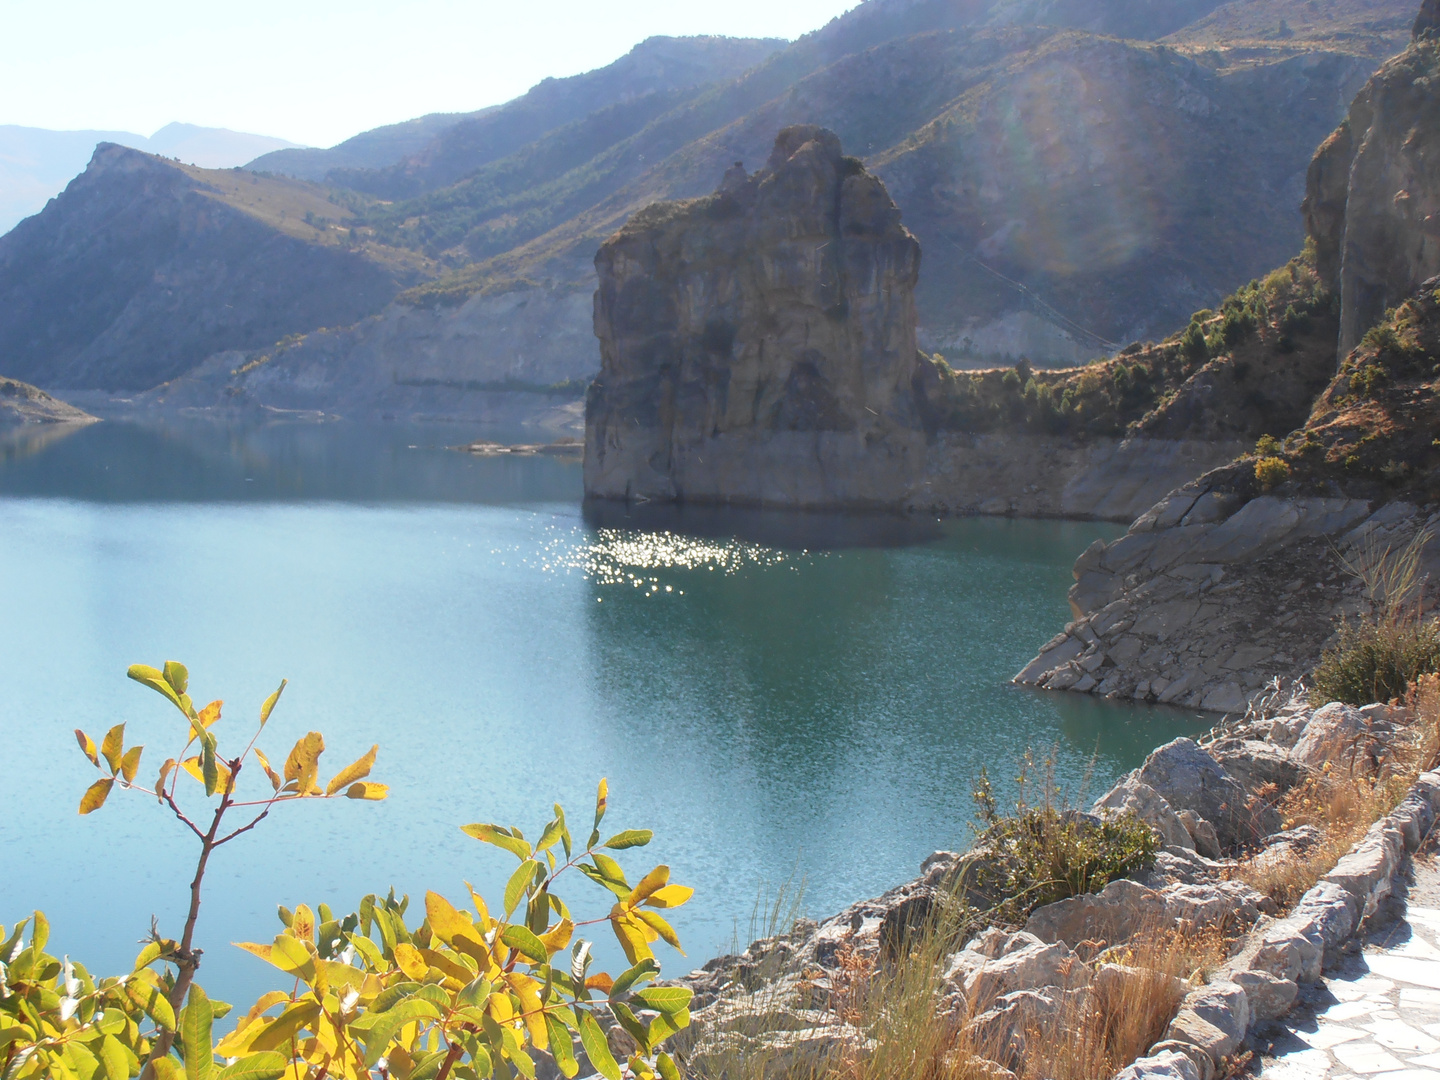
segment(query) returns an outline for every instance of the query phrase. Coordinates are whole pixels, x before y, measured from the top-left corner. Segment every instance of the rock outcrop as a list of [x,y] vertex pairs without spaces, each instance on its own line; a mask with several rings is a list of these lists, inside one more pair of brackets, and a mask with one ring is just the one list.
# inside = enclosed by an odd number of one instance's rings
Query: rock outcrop
[[595,331],[601,346],[601,368],[587,399],[585,489],[590,496],[812,506],[893,506],[923,470],[926,440],[915,376],[923,359],[916,350],[914,297],[921,252],[881,182],[842,152],[838,137],[820,127],[796,126],[780,132],[767,165],[751,177],[737,164],[710,198],[650,206],[602,246],[596,257]]
[[95,417],[30,385],[0,376],[0,432],[17,427],[40,424],[71,424],[94,422]]
[[1365,551],[1402,550],[1417,533],[1429,533],[1419,572],[1433,587],[1440,577],[1440,454],[1433,435],[1440,425],[1440,281],[1439,277],[1426,282],[1348,356],[1303,427],[1273,447],[1271,488],[1257,476],[1257,455],[1249,455],[1176,489],[1133,523],[1126,535],[1108,545],[1098,542],[1077,559],[1069,601],[1076,617],[1015,679],[1023,684],[1166,702],[1222,711],[1241,711],[1268,682],[1307,672],[1316,664],[1340,617],[1369,614],[1372,602],[1341,562]]
[[1304,210],[1307,232],[1314,242],[1321,275],[1341,300],[1339,355],[1344,358],[1388,309],[1413,293],[1421,282],[1440,272],[1440,43],[1434,36],[1434,4],[1426,4],[1415,22],[1415,41],[1407,51],[1385,63],[1360,92],[1341,126],[1321,145],[1309,169]]

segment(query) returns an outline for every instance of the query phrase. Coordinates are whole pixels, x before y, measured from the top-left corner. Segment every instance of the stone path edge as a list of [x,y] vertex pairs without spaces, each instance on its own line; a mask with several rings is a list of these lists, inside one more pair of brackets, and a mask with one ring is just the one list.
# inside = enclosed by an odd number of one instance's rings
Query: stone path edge
[[1374,823],[1367,832],[1299,901],[1285,918],[1258,922],[1218,979],[1187,993],[1163,1038],[1138,1059],[1117,1073],[1112,1080],[1213,1080],[1226,1058],[1237,1050],[1253,1027],[1284,1016],[1296,1001],[1300,983],[1319,980],[1326,958],[1335,956],[1390,893],[1406,856],[1418,850],[1433,828],[1440,810],[1440,770],[1422,773],[1394,811]]

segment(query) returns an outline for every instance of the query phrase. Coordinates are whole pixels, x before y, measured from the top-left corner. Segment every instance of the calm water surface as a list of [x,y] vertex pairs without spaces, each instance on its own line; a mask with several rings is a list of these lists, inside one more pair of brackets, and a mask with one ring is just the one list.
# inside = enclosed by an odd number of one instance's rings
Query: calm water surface
[[[685,970],[744,935],[758,894],[803,878],[806,909],[819,916],[908,879],[928,852],[969,842],[972,780],[983,765],[1004,779],[1028,746],[1057,752],[1059,777],[1074,791],[1090,769],[1092,795],[1158,743],[1201,726],[1193,715],[1020,690],[1006,681],[1065,620],[1070,563],[1093,540],[1119,531],[1104,524],[978,519],[943,522],[771,515],[582,513],[579,463],[551,458],[474,458],[444,448],[483,433],[435,426],[138,427],[106,422],[63,438],[0,445],[0,726],[6,766],[0,790],[0,923],[45,908],[56,947],[105,972],[126,969],[153,915],[177,934],[194,847],[149,797],[118,792],[100,813],[81,819],[74,808],[94,773],[72,741],[76,725],[97,735],[120,720],[147,749],[142,779],[177,750],[177,714],[123,675],[130,662],[189,664],[195,698],[227,700],[221,733],[247,738],[259,703],[283,675],[292,681],[261,743],[279,759],[305,730],[324,731],[330,772],[380,743],[376,778],[392,786],[388,802],[290,805],[215,857],[202,919],[203,981],[215,996],[247,1000],[270,986],[267,966],[225,943],[273,937],[275,904],[326,903],[348,912],[366,891],[464,894],[464,880],[498,893],[514,861],[457,831],[467,821],[497,821],[537,832],[557,799],[587,822],[599,776],[610,778],[613,827],[653,827],[656,842],[624,861],[639,874],[661,860],[698,894],[675,919],[692,960],[662,956],[667,970]],[[603,913],[598,889],[578,877],[569,890]]]

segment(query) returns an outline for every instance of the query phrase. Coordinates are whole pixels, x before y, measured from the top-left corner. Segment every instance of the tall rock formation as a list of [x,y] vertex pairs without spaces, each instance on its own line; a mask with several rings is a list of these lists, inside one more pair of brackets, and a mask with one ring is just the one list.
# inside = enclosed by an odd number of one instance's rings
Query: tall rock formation
[[1421,282],[1440,272],[1440,77],[1440,41],[1435,37],[1436,5],[1427,1],[1415,23],[1415,41],[1408,50],[1387,62],[1357,95],[1347,118],[1317,151],[1308,174],[1304,211],[1306,228],[1315,245],[1318,266],[1328,286],[1341,296],[1341,321],[1338,350],[1342,358],[1358,344],[1365,331],[1383,318],[1385,311],[1413,293]]
[[925,361],[916,350],[914,297],[921,252],[881,181],[843,153],[838,137],[808,124],[781,130],[766,166],[751,177],[737,164],[711,197],[649,206],[603,245],[596,257],[595,329],[603,363],[587,399],[585,490],[589,496],[797,506],[887,506],[901,503],[924,464],[926,441],[915,377]]

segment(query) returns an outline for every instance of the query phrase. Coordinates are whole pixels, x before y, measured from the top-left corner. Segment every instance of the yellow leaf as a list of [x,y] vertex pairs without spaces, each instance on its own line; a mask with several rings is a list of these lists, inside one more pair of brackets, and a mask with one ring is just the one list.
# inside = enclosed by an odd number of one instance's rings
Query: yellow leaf
[[389,790],[387,785],[374,782],[358,782],[351,785],[345,792],[347,798],[374,801],[379,801],[386,798]]
[[574,923],[568,918],[562,918],[561,922],[547,932],[538,936],[549,954],[553,954],[565,949],[568,945],[574,930]]
[[283,780],[274,770],[265,754],[256,747],[253,752],[258,760],[271,783],[274,790],[278,793],[283,784]]
[[648,906],[667,909],[681,906],[693,896],[694,888],[679,885],[667,885],[650,895],[644,902]]
[[295,908],[290,928],[294,936],[306,941],[314,941],[315,920],[313,912],[307,905],[302,903]]
[[394,951],[396,962],[407,976],[416,981],[422,981],[428,974],[428,966],[417,948],[409,943],[400,942],[395,946]]
[[112,774],[117,773],[119,769],[123,744],[123,737],[125,725],[123,723],[114,726],[107,733],[102,742],[100,752],[110,767]]
[[642,929],[634,924],[631,919],[613,912],[610,919],[614,933],[629,961],[633,965],[645,959],[653,959],[653,954],[649,947],[645,931],[648,927]]
[[669,866],[661,865],[656,867],[638,883],[624,902],[626,907],[633,907],[666,885],[669,879]]
[[167,758],[160,770],[158,779],[154,789],[157,798],[163,795],[165,783],[170,773],[177,765],[175,759],[171,758]]
[[684,955],[679,942],[678,935],[666,920],[653,911],[640,910],[633,913],[661,938]]
[[82,751],[89,760],[98,768],[99,766],[99,759],[97,750],[93,739],[80,729],[75,729],[75,735]]
[[260,724],[262,728],[267,723],[272,711],[289,681],[283,678],[277,690],[270,695],[262,705],[260,713]]
[[313,956],[301,940],[286,934],[281,934],[276,937],[272,946],[270,961],[273,965],[290,974],[296,975],[308,981],[313,972]]
[[484,930],[489,931],[491,922],[488,912],[488,907],[482,896],[467,882],[467,889],[471,896],[476,912],[476,924]]
[[474,924],[451,905],[449,901],[438,893],[431,891],[426,894],[425,900],[427,916],[432,932],[447,944],[451,943],[456,934],[474,934]]
[[135,746],[126,751],[121,761],[120,770],[127,783],[132,782],[138,769],[144,746]]
[[204,707],[197,716],[197,721],[203,728],[208,729],[221,718],[221,710],[224,702],[216,699]]
[[548,1032],[544,1023],[543,1006],[540,996],[540,984],[530,977],[517,973],[513,973],[507,976],[507,980],[519,998],[522,1006],[522,1018],[530,1035],[531,1041],[538,1050],[545,1050],[548,1046]]
[[514,1005],[506,994],[493,992],[486,1002],[486,1007],[495,1021],[503,1027],[515,1017]]
[[247,942],[237,942],[232,944],[236,947],[251,953],[268,962],[274,963],[272,956],[272,951],[273,947],[270,945]]
[[336,775],[327,786],[325,792],[326,796],[332,796],[341,789],[368,776],[375,762],[379,746],[373,744],[369,752]]
[[83,795],[79,807],[79,814],[86,815],[100,808],[106,800],[114,782],[113,776],[99,779],[89,787]]
[[587,989],[596,990],[608,995],[613,987],[614,981],[612,977],[607,973],[601,972],[586,979],[584,984]]
[[284,770],[284,777],[287,782],[295,782],[297,793],[303,796],[318,792],[315,782],[319,756],[324,751],[324,742],[321,733],[312,731],[296,742],[287,759]]
[[[218,778],[216,791],[229,792],[231,788],[231,773],[227,765],[217,757],[215,762]],[[201,783],[205,783],[201,759],[197,756],[193,756],[180,763],[181,767]]]
[[466,985],[475,978],[476,972],[469,969],[455,959],[435,950],[429,949],[419,949],[420,953],[423,959],[430,967],[438,970],[449,978],[456,981],[459,987]]

